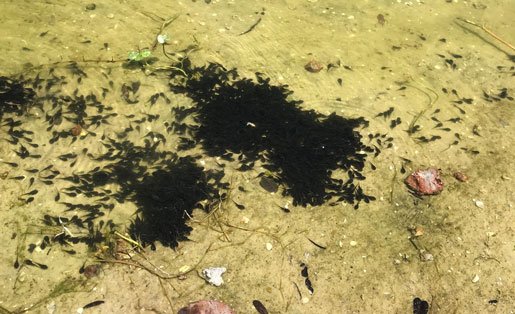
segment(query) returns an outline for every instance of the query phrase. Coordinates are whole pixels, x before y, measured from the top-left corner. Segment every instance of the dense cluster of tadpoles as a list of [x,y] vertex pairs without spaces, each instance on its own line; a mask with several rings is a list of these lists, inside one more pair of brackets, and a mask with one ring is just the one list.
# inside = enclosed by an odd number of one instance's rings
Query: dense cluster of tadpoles
[[[301,110],[299,101],[287,100],[291,93],[285,86],[273,86],[259,73],[256,80],[238,78],[237,70],[226,70],[218,63],[196,68],[185,58],[181,71],[172,71],[172,77],[183,76],[181,83],[170,83],[172,92],[185,94],[193,100],[194,106],[190,109],[173,104],[165,92],[156,93],[147,101],[151,105],[162,104],[170,106],[173,116],[172,122],[165,122],[167,133],[149,132],[141,137],[141,143],[128,139],[132,132],[142,133],[141,123],[158,121],[161,116],[152,114],[122,115],[130,122],[123,131],[108,135],[100,135],[101,127],[121,115],[103,101],[107,94],[113,92],[114,84],[111,80],[99,95],[82,89],[81,84],[89,75],[75,63],[69,63],[64,69],[69,75],[57,75],[64,70],[55,68],[31,78],[0,78],[0,114],[2,129],[6,130],[6,139],[19,159],[2,162],[14,169],[8,173],[10,179],[28,183],[30,191],[19,197],[22,204],[31,204],[40,191],[33,187],[40,183],[51,187],[57,179],[68,183],[57,191],[53,200],[65,209],[63,215],[42,214],[43,224],[60,231],[41,242],[45,247],[51,243],[71,244],[82,242],[95,251],[117,227],[113,221],[103,218],[119,204],[128,201],[133,202],[139,210],[128,227],[130,236],[146,246],[159,242],[166,246],[175,247],[186,238],[191,229],[186,223],[194,208],[202,207],[206,211],[226,198],[229,186],[222,170],[203,169],[197,161],[202,155],[189,154],[190,149],[201,147],[205,154],[240,164],[238,171],[252,171],[257,161],[265,168],[268,185],[283,186],[283,195],[292,197],[294,203],[302,206],[344,201],[358,206],[361,201],[368,202],[375,198],[364,193],[358,182],[366,178],[361,174],[368,154],[376,149],[363,144],[360,134],[354,129],[368,125],[364,119],[348,120],[335,115],[323,116],[313,111]],[[47,148],[61,141],[84,142],[83,151],[55,156],[60,162],[37,168],[24,168],[24,159],[41,159]],[[27,115],[34,119],[33,111],[40,111],[46,125],[48,143],[37,143]],[[141,105],[138,82],[127,82],[120,87],[120,98],[128,105]],[[163,145],[171,135],[180,137],[179,151],[164,151]],[[88,158],[99,165],[88,171],[77,171],[77,160]],[[89,138],[99,139],[105,153],[95,154],[88,150]],[[62,87],[69,83],[70,75],[78,87],[70,94],[62,93]],[[89,199],[79,204],[75,199]]]
[[[369,126],[363,118],[347,119],[333,114],[326,116],[300,107],[301,101],[291,99],[292,92],[285,86],[272,85],[262,74],[256,72],[256,79],[240,78],[235,69],[227,70],[222,65],[213,63],[200,67],[193,66],[185,57],[179,71],[171,67],[170,91],[186,95],[194,102],[192,107],[173,104],[165,92],[154,93],[148,101],[151,106],[160,103],[170,107],[173,121],[165,123],[167,133],[149,132],[142,137],[142,143],[130,141],[128,135],[133,132],[143,133],[140,123],[158,121],[161,116],[149,114],[123,115],[129,122],[124,131],[109,135],[94,133],[97,129],[119,115],[111,106],[104,104],[105,97],[115,89],[113,80],[98,95],[92,92],[83,93],[80,84],[88,75],[77,63],[70,62],[65,68],[79,86],[70,95],[61,92],[69,77],[56,74],[61,69],[51,68],[46,75],[39,74],[32,78],[14,78],[0,77],[0,122],[7,135],[6,139],[20,160],[2,162],[21,171],[24,159],[40,159],[44,150],[34,140],[34,130],[30,130],[26,115],[35,110],[42,111],[47,127],[49,145],[61,140],[86,142],[88,137],[100,137],[100,142],[107,152],[94,155],[85,148],[80,153],[67,153],[55,157],[73,169],[79,158],[88,157],[99,165],[88,172],[74,172],[67,176],[56,165],[22,170],[27,174],[9,176],[14,180],[27,180],[30,189],[36,181],[49,186],[58,178],[70,184],[56,193],[55,199],[66,211],[83,213],[71,217],[43,215],[43,224],[63,229],[52,240],[61,244],[83,242],[94,250],[116,226],[112,220],[105,221],[101,219],[119,203],[130,201],[137,205],[138,212],[129,227],[129,234],[144,245],[153,245],[157,241],[172,248],[186,238],[191,229],[186,223],[187,219],[200,204],[221,202],[227,195],[223,191],[229,188],[223,170],[205,170],[196,161],[201,155],[178,157],[200,146],[205,155],[219,157],[225,161],[237,163],[239,171],[253,171],[257,163],[265,169],[260,184],[267,190],[276,190],[281,185],[283,195],[292,198],[295,205],[337,204],[343,201],[358,206],[375,198],[365,193],[358,183],[366,178],[362,174],[367,156],[393,146],[393,138],[384,133],[369,134],[366,145],[357,129]],[[128,105],[141,105],[139,93],[140,82],[122,83],[119,96]],[[470,105],[473,99],[460,97],[456,90],[442,89],[457,98],[452,103],[464,115],[463,105]],[[171,135],[179,137],[178,151],[163,151],[162,146]],[[435,131],[451,131],[437,116],[439,109],[435,109],[431,115]],[[486,101],[512,99],[504,88],[496,95],[483,94]],[[62,202],[61,193],[72,199],[79,195],[94,201],[85,203]],[[39,191],[33,189],[19,197],[22,203],[31,203]],[[441,135],[413,137],[417,142],[424,143],[440,140]],[[411,135],[421,132],[415,116],[407,131]],[[392,107],[376,116],[389,120],[394,111]],[[398,116],[390,121],[390,129],[394,128],[402,122]],[[457,132],[451,146],[459,144],[460,136]],[[461,117],[457,116],[446,123],[460,123]],[[107,189],[107,184],[119,186],[116,190]],[[69,225],[84,232],[71,232]],[[477,150],[461,148],[477,155]],[[75,127],[63,128],[66,122]],[[208,212],[210,206],[201,205]]]
[[[139,81],[125,82],[119,88],[120,100],[128,106],[164,105],[170,107],[171,115],[165,122],[166,134],[150,131],[140,137],[141,141],[130,140],[130,133],[144,134],[141,123],[159,121],[161,116],[144,113],[123,115],[105,102],[106,96],[117,91],[113,80],[97,94],[80,86],[89,77],[77,62],[63,63],[33,77],[0,77],[0,128],[6,131],[3,139],[9,143],[18,160],[1,160],[14,171],[3,172],[0,176],[27,184],[27,191],[18,197],[19,205],[31,205],[40,191],[35,187],[40,183],[51,189],[56,179],[64,181],[68,185],[55,191],[54,201],[64,209],[63,215],[41,214],[41,223],[56,232],[45,234],[37,245],[32,243],[25,248],[30,254],[38,247],[42,251],[54,244],[61,244],[65,253],[76,254],[72,244],[83,243],[96,252],[112,241],[111,236],[115,234],[138,247],[150,246],[154,250],[156,242],[175,249],[179,241],[185,240],[192,229],[187,223],[196,207],[208,212],[227,199],[230,186],[225,175],[224,163],[219,163],[220,169],[205,169],[198,160],[204,156],[217,157],[224,162],[235,164],[238,171],[247,172],[263,167],[266,171],[257,174],[262,188],[269,192],[279,191],[299,206],[350,203],[357,209],[362,202],[368,203],[376,198],[363,192],[360,182],[366,179],[362,173],[367,163],[373,171],[377,167],[366,159],[394,146],[392,135],[375,133],[363,138],[357,129],[368,127],[368,122],[363,118],[347,119],[334,114],[328,116],[301,108],[302,101],[292,99],[292,92],[284,85],[273,85],[262,73],[256,73],[254,79],[240,77],[236,69],[227,69],[215,63],[197,67],[185,57],[162,69],[170,73],[170,92],[187,96],[194,106],[183,106],[172,102],[167,91],[155,93],[147,101],[141,100]],[[438,116],[441,110],[432,108],[438,97],[437,92],[403,84],[399,92],[411,87],[425,93],[430,99],[427,107],[413,117],[406,131],[419,145],[442,139],[441,132],[451,132],[449,125],[463,122],[466,107],[473,104],[473,99],[460,96],[456,90],[443,88],[442,92],[456,98],[451,103],[460,114],[445,120]],[[70,153],[54,156],[60,162],[37,168],[24,167],[25,160],[48,158],[48,147],[60,141],[66,141],[66,146],[82,140],[85,147],[80,153]],[[138,210],[130,222],[115,222],[105,216],[124,202],[133,202]],[[123,116],[129,123],[122,132],[100,135],[97,130],[119,116]],[[46,124],[47,143],[39,143],[29,121],[42,118]],[[505,87],[494,94],[483,92],[483,99],[488,102],[514,101]],[[47,265],[35,261],[18,252],[13,267],[28,266],[48,269]],[[394,106],[375,116],[387,120],[391,130],[402,124],[401,117],[393,117]],[[458,69],[461,56],[451,52],[450,56],[439,55],[451,69]],[[434,124],[430,131],[439,133],[421,135],[422,129],[419,119],[427,114]],[[98,165],[89,171],[81,171],[76,168],[79,158],[87,158]],[[138,51],[129,56],[129,62],[139,63],[151,57],[150,51]],[[164,145],[171,136],[179,139],[178,151],[165,150]],[[92,153],[87,147],[99,139],[105,153]],[[302,273],[309,291],[313,292],[307,266],[302,264]],[[64,93],[62,88],[72,80],[77,87],[72,93]],[[456,132],[449,148],[460,143],[461,135]],[[400,174],[411,161],[402,157]],[[463,151],[476,155],[480,151],[462,146]],[[164,49],[165,39],[158,37],[156,44],[163,44],[163,53],[171,59]],[[125,226],[130,238],[116,231]],[[473,127],[473,135],[480,136],[478,128]],[[84,202],[62,200],[87,198]],[[160,31],[173,21],[164,21]],[[234,203],[240,209],[245,209],[244,205]],[[194,152],[200,148],[203,155]],[[289,213],[289,208],[279,207]],[[37,111],[43,115],[33,115]]]
[[[298,206],[350,203],[357,209],[362,202],[368,203],[376,198],[363,192],[360,182],[366,179],[362,173],[368,163],[372,171],[377,168],[367,158],[393,146],[393,137],[382,133],[369,134],[368,139],[361,136],[358,129],[368,127],[368,122],[364,118],[349,119],[333,114],[328,116],[301,108],[302,101],[292,99],[292,93],[286,86],[274,85],[259,72],[254,79],[241,78],[236,69],[225,69],[222,65],[212,63],[197,68],[187,57],[169,67],[171,92],[186,95],[194,104],[188,107],[172,103],[169,92],[156,92],[147,101],[141,100],[139,81],[123,83],[119,89],[120,98],[127,106],[169,106],[172,115],[164,123],[166,134],[141,129],[141,123],[159,121],[162,117],[148,113],[121,114],[105,102],[106,95],[117,91],[114,83],[110,79],[99,95],[80,87],[88,75],[77,63],[71,62],[62,67],[52,67],[47,73],[28,78],[20,76],[15,78],[0,77],[0,124],[6,135],[5,139],[19,159],[1,161],[14,169],[9,174],[10,179],[28,182],[28,191],[19,197],[21,204],[32,204],[39,191],[34,188],[35,181],[51,187],[55,180],[64,180],[69,185],[56,192],[54,201],[65,209],[65,214],[56,216],[42,213],[43,223],[61,231],[42,242],[46,246],[53,242],[64,244],[83,242],[95,251],[119,225],[103,217],[119,204],[128,201],[134,203],[138,210],[128,227],[129,235],[144,246],[159,243],[174,248],[192,231],[186,222],[196,207],[207,211],[226,199],[229,187],[222,162],[220,170],[204,169],[197,160],[204,156],[191,151],[201,149],[203,155],[218,157],[223,161],[235,164],[238,171],[256,171],[258,165],[267,171],[255,175],[261,178],[260,185],[269,192],[279,190]],[[439,109],[432,108],[435,100],[428,91],[430,102],[427,108],[413,118],[406,131],[418,143],[428,143],[442,138],[439,134],[421,135],[420,117],[431,109],[430,118],[435,124],[432,132],[451,132],[447,125],[462,122],[461,115],[444,121],[438,117]],[[67,167],[54,164],[39,168],[24,168],[24,160],[42,158],[48,148],[59,141],[83,142],[85,147],[81,152],[54,156]],[[27,120],[42,118],[46,124],[47,143],[36,143],[35,134]],[[129,123],[123,131],[100,135],[103,126],[119,116],[123,116]],[[452,103],[462,116],[466,106],[472,104],[473,99],[459,96],[457,91],[443,88],[442,92],[456,97]],[[394,130],[401,122],[401,117],[391,118],[394,111],[393,106],[375,117],[390,119],[390,128]],[[87,158],[99,165],[88,171],[77,171],[76,166],[79,158]],[[484,99],[492,102],[512,98],[505,88],[496,95],[484,94]],[[104,153],[93,153],[87,149],[92,137],[102,145]],[[177,151],[164,150],[164,144],[174,136],[179,142]],[[62,91],[72,78],[78,87],[69,95]],[[79,196],[89,201],[80,203],[61,200],[61,194],[72,200]],[[455,140],[449,147],[458,144],[462,137],[456,132]],[[130,140],[132,132],[139,134],[140,141]],[[401,173],[405,172],[404,166],[412,161],[404,158]],[[478,150],[462,147],[467,152],[478,154]],[[408,85],[399,87],[399,93],[406,89]],[[44,113],[36,118],[34,111]]]

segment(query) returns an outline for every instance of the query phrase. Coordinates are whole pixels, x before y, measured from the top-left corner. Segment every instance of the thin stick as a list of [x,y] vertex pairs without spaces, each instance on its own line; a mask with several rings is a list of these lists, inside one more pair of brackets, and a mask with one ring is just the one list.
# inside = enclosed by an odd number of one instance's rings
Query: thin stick
[[457,18],[460,20],[464,22],[474,26],[480,28],[494,38],[505,45],[511,49],[515,51],[515,47],[506,41],[501,38],[497,35],[488,29],[484,25],[480,25],[472,21],[465,19],[461,18]]
[[132,261],[134,262],[129,261],[112,259],[98,259],[97,262],[102,263],[122,264],[136,267],[145,270],[150,273],[162,279],[171,279],[178,278],[195,270],[201,263],[207,254],[210,250],[213,243],[211,243],[205,251],[203,255],[194,266],[190,269],[184,272],[180,272],[176,274],[170,274],[166,273],[165,275],[157,272],[157,270],[163,272],[162,270],[156,267],[151,263],[150,264],[155,268],[153,269],[145,265],[138,261]]
[[176,15],[169,19],[163,22],[157,34],[155,35],[153,43],[151,46],[151,50],[154,50],[157,46],[158,42],[157,37],[158,35],[162,34],[163,30],[180,16],[180,14],[176,14]]
[[261,22],[262,18],[260,16],[257,21],[253,24],[250,27],[250,28],[243,32],[237,35],[240,36],[246,34],[250,32]]
[[126,241],[134,245],[144,251],[145,251],[142,245],[136,241],[119,233],[118,231],[114,231],[114,234]]

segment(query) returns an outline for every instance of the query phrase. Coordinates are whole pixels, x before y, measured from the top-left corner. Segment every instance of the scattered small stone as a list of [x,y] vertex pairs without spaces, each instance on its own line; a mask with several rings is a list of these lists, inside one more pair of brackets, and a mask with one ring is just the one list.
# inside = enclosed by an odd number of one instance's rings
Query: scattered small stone
[[100,273],[101,268],[99,264],[94,264],[84,267],[84,271],[83,274],[88,278],[90,278],[98,276]]
[[422,261],[432,261],[434,260],[434,256],[430,253],[426,252],[421,252],[420,257]]
[[221,286],[224,282],[222,276],[222,274],[226,272],[227,269],[224,267],[213,267],[209,268],[203,269],[202,273],[206,281],[215,286]]
[[454,178],[459,181],[461,182],[465,182],[469,179],[467,175],[462,172],[458,171],[457,171],[453,173]]
[[87,4],[85,8],[87,9],[85,10],[95,10],[96,8],[96,4],[94,3],[90,3],[88,4]]
[[81,135],[81,134],[83,130],[81,125],[79,124],[75,125],[70,131],[70,132],[73,136],[77,136]]
[[317,73],[321,71],[324,67],[325,66],[321,63],[315,60],[312,60],[308,62],[304,67],[307,71],[313,73]]
[[474,283],[477,283],[480,279],[479,275],[476,274],[472,279],[473,284]]
[[410,190],[419,195],[434,195],[440,193],[443,189],[444,185],[440,176],[440,171],[435,168],[424,169],[418,170],[409,175],[405,180],[405,184],[409,187]]
[[270,242],[266,243],[266,249],[269,251],[271,251],[273,247],[272,243],[268,243]]
[[230,314],[236,313],[227,305],[219,301],[211,300],[201,300],[190,304],[186,307],[182,308],[178,311],[178,314],[192,314],[207,313]]
[[355,240],[351,241],[350,242],[351,247],[352,246],[356,246],[357,245],[357,241],[353,241]]
[[412,235],[416,237],[419,237],[423,235],[425,231],[423,227],[419,225],[415,226],[413,226],[408,228]]
[[481,209],[484,209],[485,206],[483,201],[479,200],[474,200],[475,206]]
[[50,314],[54,314],[56,310],[56,305],[55,301],[53,301],[51,302],[46,305],[47,313]]

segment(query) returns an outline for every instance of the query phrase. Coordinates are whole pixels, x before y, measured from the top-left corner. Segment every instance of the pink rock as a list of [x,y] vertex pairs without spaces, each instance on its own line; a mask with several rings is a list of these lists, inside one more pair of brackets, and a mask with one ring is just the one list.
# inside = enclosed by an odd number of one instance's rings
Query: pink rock
[[201,300],[190,304],[183,308],[178,311],[178,314],[236,314],[230,307],[223,303],[219,301],[211,300]]
[[437,194],[443,190],[443,183],[441,179],[439,170],[435,168],[428,168],[430,169],[418,170],[409,175],[405,180],[406,185],[415,193],[421,195],[432,195]]

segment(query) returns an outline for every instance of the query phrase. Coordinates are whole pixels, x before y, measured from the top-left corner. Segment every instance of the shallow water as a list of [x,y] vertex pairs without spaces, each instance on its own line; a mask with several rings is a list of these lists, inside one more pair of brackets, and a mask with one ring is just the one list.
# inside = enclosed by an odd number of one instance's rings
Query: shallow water
[[[274,84],[287,84],[293,92],[292,99],[303,100],[302,108],[328,115],[334,112],[348,118],[365,117],[371,124],[360,131],[365,144],[378,145],[376,138],[369,142],[367,135],[381,133],[393,138],[392,148],[382,148],[378,157],[368,156],[361,188],[378,199],[355,210],[352,205],[343,203],[307,207],[293,206],[291,197],[267,193],[259,184],[260,165],[248,172],[236,171],[237,165],[228,163],[225,169],[231,197],[209,216],[198,209],[193,213],[191,241],[181,242],[176,250],[157,245],[156,252],[147,248],[143,256],[132,257],[147,266],[147,270],[121,263],[105,263],[98,277],[87,279],[78,270],[106,252],[89,252],[83,243],[64,247],[54,243],[50,248],[28,252],[29,245],[64,231],[59,227],[48,228],[41,221],[43,214],[62,215],[65,207],[55,202],[56,192],[68,185],[60,179],[50,186],[37,180],[29,190],[27,181],[6,179],[24,174],[22,169],[39,168],[51,164],[65,175],[93,169],[97,164],[81,152],[85,146],[93,154],[106,153],[99,136],[123,131],[129,122],[123,118],[112,119],[95,131],[98,135],[70,144],[69,138],[50,144],[42,111],[32,110],[23,123],[33,131],[41,158],[20,159],[5,140],[0,146],[0,159],[21,164],[19,169],[0,164],[2,198],[0,236],[4,251],[0,260],[0,313],[32,307],[30,312],[73,312],[96,299],[106,302],[87,310],[100,313],[175,312],[190,301],[218,298],[240,313],[253,313],[252,300],[260,300],[271,313],[403,313],[411,311],[415,296],[428,301],[433,313],[470,312],[514,313],[515,297],[513,289],[515,263],[513,194],[514,152],[513,100],[502,96],[504,87],[508,96],[513,97],[514,62],[507,57],[515,52],[478,28],[456,19],[461,18],[484,24],[507,42],[514,43],[512,18],[515,9],[510,1],[432,3],[359,1],[349,5],[340,1],[286,1],[250,3],[198,0],[148,4],[132,1],[98,1],[95,10],[85,10],[85,4],[77,1],[0,2],[1,75],[33,76],[51,67],[71,78],[61,91],[71,95],[77,87],[82,92],[100,94],[112,79],[115,91],[104,100],[119,114],[159,114],[161,119],[141,124],[141,132],[129,135],[134,142],[150,131],[166,134],[165,121],[171,121],[170,110],[161,99],[153,107],[144,101],[157,92],[164,91],[174,104],[191,106],[189,99],[169,92],[167,72],[149,77],[138,68],[130,69],[122,66],[130,51],[151,46],[164,20],[180,14],[163,32],[171,38],[167,51],[180,51],[197,41],[201,49],[189,55],[195,66],[217,61],[228,69],[236,67],[242,76],[251,78],[259,71]],[[437,196],[418,198],[409,193],[403,182],[409,172],[426,167],[440,168],[446,188]],[[117,229],[123,234],[137,210],[133,202],[115,203],[115,208],[106,217],[120,224]],[[225,285],[213,287],[198,276],[203,268],[226,266]],[[130,106],[119,100],[121,84],[140,80],[139,104]],[[66,68],[67,61],[76,61],[88,76],[78,83]],[[62,282],[72,282],[70,278],[81,280],[73,292],[62,294],[53,289]],[[17,256],[48,265],[48,269],[27,266],[13,268]],[[319,73],[308,73],[303,66],[314,59],[326,67]],[[221,160],[207,156],[198,161],[209,169],[216,169]],[[66,153],[78,153],[77,162],[72,166],[56,157]],[[172,135],[160,148],[175,151],[180,139]],[[159,59],[149,71],[170,64],[157,48],[154,53]],[[34,188],[39,191],[28,205],[18,197]],[[306,286],[301,264],[307,265],[313,293]],[[62,201],[89,202],[85,196],[67,197],[61,193]],[[452,176],[458,170],[470,178],[464,184]],[[413,237],[409,228],[423,227],[423,236]],[[187,266],[194,271],[166,280]],[[65,122],[56,129],[70,129],[73,125]],[[408,134],[417,124],[421,131]],[[499,101],[484,97],[496,94]],[[401,124],[392,127],[398,117]],[[73,256],[63,250],[75,250]]]

